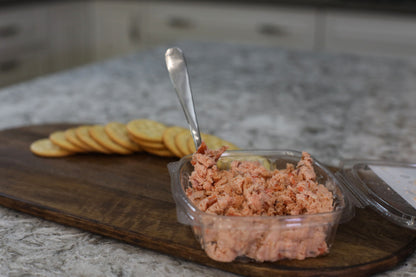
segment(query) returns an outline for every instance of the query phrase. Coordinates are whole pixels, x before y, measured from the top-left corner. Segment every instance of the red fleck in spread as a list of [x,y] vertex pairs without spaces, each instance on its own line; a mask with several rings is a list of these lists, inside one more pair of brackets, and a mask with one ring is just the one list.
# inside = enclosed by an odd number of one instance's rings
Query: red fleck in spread
[[[333,211],[333,195],[325,186],[317,182],[312,159],[308,153],[303,152],[301,159],[296,166],[287,163],[286,169],[267,170],[259,161],[244,161],[236,160],[232,161],[229,170],[222,170],[217,167],[217,161],[226,149],[226,146],[216,150],[209,150],[203,142],[192,158],[194,169],[189,179],[192,185],[187,189],[186,194],[196,207],[205,212],[210,214],[230,216],[275,216],[313,214]],[[218,230],[214,228],[205,231],[204,238],[205,243],[204,247],[208,255],[212,258],[219,261],[231,261],[240,256],[245,256],[260,261],[274,261],[286,258],[299,259],[318,256],[329,251],[326,242],[326,227],[319,226],[290,229],[274,229],[262,231],[260,237],[258,232],[248,230],[249,226],[245,229],[241,226],[231,226],[231,228]]]

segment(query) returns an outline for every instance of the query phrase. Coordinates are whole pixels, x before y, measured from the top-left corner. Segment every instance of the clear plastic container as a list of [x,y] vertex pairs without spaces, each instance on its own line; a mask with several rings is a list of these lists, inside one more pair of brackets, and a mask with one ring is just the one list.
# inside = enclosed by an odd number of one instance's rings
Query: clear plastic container
[[340,169],[336,174],[340,181],[345,197],[350,203],[347,207],[345,214],[350,218],[354,215],[354,208],[363,208],[368,206],[372,208],[387,219],[400,226],[416,230],[416,164],[385,161],[363,160],[344,160],[340,165]]
[[[187,156],[176,162],[170,163],[168,167],[171,177],[171,190],[176,204],[178,221],[191,226],[196,238],[209,257],[215,260],[223,262],[230,262],[234,260],[250,260],[259,262],[268,261],[275,261],[283,259],[301,259],[327,254],[333,243],[337,228],[346,204],[341,186],[339,186],[338,180],[330,170],[313,158],[313,166],[317,176],[318,182],[326,186],[333,194],[334,199],[333,203],[334,208],[332,212],[294,216],[226,216],[209,214],[199,210],[188,198],[185,192],[186,188],[190,186],[189,177],[193,169],[191,162],[191,156]],[[231,160],[258,160],[271,169],[285,169],[287,162],[296,165],[301,158],[301,152],[286,150],[260,151],[242,151],[226,151],[218,161],[221,167],[227,167]]]

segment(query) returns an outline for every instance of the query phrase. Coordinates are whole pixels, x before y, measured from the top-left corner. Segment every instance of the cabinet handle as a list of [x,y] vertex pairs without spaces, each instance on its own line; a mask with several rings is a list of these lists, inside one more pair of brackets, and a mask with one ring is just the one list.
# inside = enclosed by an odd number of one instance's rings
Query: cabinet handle
[[12,37],[18,34],[19,32],[19,28],[17,26],[13,25],[9,25],[5,26],[0,26],[0,38],[7,38]]
[[187,29],[191,28],[193,24],[192,23],[189,19],[181,17],[173,17],[169,19],[168,18],[167,24],[171,27],[181,29]]
[[18,60],[5,60],[7,61],[0,62],[0,72],[4,73],[12,71],[19,67],[20,64]]
[[263,24],[258,27],[258,32],[263,35],[270,36],[284,36],[288,34],[288,32],[282,27],[277,25],[269,24]]
[[130,41],[135,42],[140,42],[140,32],[138,27],[133,23],[130,27],[129,30],[129,35]]

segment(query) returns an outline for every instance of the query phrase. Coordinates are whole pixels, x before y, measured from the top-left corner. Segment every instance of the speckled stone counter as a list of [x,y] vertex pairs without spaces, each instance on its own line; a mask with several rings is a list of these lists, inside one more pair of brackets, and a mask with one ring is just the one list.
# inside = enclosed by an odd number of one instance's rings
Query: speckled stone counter
[[[322,162],[336,166],[343,159],[358,158],[416,162],[416,63],[404,60],[288,51],[282,49],[222,44],[204,44],[183,42],[178,44],[186,53],[198,115],[202,131],[218,135],[244,148],[272,148],[306,150]],[[60,122],[77,123],[85,122],[104,123],[110,121],[127,122],[132,119],[144,117],[161,121],[165,123],[185,126],[185,119],[169,79],[164,62],[165,46],[148,51],[38,79],[0,90],[0,129],[32,124]],[[60,225],[0,207],[0,276],[232,276],[231,274],[177,259],[72,228]],[[378,276],[411,276],[416,273],[416,257],[414,253],[402,266]]]

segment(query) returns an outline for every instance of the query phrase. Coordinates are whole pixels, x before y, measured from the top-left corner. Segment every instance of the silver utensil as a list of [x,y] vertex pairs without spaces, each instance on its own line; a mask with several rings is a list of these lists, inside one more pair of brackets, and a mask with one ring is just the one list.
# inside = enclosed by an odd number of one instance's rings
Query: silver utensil
[[195,110],[192,93],[190,85],[189,77],[186,63],[184,55],[180,48],[174,47],[167,50],[165,54],[165,59],[170,78],[185,114],[186,119],[194,141],[196,149],[198,149],[201,143],[201,137],[197,117]]

